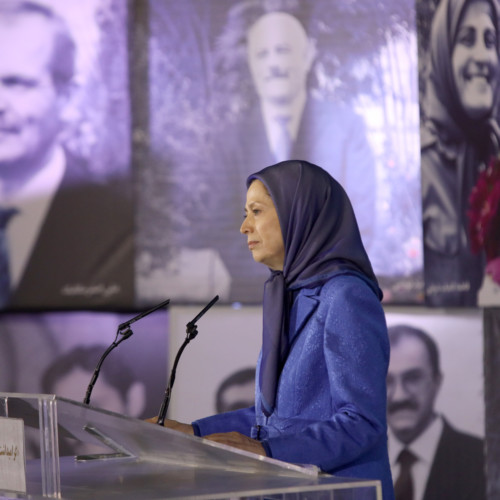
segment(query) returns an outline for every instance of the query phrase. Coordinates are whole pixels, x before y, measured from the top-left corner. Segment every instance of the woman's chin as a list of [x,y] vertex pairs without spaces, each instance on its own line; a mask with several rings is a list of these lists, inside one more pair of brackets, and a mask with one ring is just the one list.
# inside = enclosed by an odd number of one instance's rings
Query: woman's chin
[[470,119],[478,121],[487,118],[491,113],[493,105],[493,100],[492,96],[491,91],[484,95],[477,95],[477,93],[462,100],[462,105],[466,114]]

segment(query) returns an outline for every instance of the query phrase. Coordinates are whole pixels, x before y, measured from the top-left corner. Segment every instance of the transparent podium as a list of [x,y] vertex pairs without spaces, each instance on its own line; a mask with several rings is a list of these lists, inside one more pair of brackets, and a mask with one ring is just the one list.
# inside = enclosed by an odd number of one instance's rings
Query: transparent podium
[[[28,458],[26,466],[26,493],[0,492],[0,498],[115,499],[222,499],[226,498],[289,499],[382,500],[380,481],[339,478],[321,473],[317,468],[292,464],[264,457],[151,424],[52,395],[0,393],[0,416],[24,420],[26,449],[33,447],[36,458]],[[71,442],[75,453],[65,455],[64,446]]]

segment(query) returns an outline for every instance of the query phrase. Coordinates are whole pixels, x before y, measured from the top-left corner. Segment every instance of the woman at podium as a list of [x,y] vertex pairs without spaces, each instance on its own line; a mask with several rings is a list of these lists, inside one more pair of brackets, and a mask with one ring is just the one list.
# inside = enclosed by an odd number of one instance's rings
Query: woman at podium
[[271,269],[264,287],[262,348],[257,367],[255,406],[204,418],[188,424],[167,420],[165,426],[287,462],[316,465],[325,472],[339,476],[381,480],[384,500],[393,499],[393,489],[387,451],[386,408],[386,378],[389,356],[389,346],[384,313],[380,303],[382,294],[364,248],[351,204],[343,188],[322,168],[304,161],[286,161],[266,168],[248,177],[245,216],[240,232],[247,237],[248,247],[254,259]]

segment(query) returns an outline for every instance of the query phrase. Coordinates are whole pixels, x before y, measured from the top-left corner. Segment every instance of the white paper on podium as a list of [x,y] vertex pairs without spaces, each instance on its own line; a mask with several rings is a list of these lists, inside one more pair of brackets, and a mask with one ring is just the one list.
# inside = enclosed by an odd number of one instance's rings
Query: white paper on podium
[[0,417],[0,490],[26,493],[26,469],[24,431],[24,421],[19,418],[12,418]]

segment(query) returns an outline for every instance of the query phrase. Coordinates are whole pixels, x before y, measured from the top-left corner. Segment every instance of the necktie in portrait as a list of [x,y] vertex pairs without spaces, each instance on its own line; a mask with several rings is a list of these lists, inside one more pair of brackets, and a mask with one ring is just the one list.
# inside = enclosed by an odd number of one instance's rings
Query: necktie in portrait
[[396,500],[414,500],[414,487],[411,467],[417,461],[417,457],[407,448],[403,448],[396,461],[400,464],[400,472],[394,486],[395,496]]
[[12,217],[18,213],[18,210],[14,208],[4,208],[0,207],[0,308],[5,307],[8,302],[10,293],[10,282],[9,261],[7,237],[6,231],[8,223],[11,221]]
[[277,125],[276,152],[275,151],[277,163],[289,159],[290,154],[292,147],[292,139],[291,135],[289,131],[289,123],[291,120],[291,116],[278,116],[274,118]]

